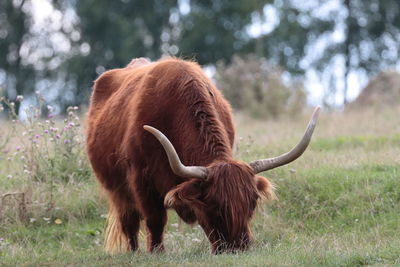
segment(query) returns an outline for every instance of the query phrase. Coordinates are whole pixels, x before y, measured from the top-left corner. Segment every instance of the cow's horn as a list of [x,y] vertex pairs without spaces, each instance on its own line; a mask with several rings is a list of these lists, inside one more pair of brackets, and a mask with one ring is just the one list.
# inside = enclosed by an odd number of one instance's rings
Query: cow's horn
[[253,169],[255,173],[259,173],[268,170],[281,166],[285,165],[295,160],[303,154],[307,147],[311,139],[318,117],[320,111],[320,107],[316,107],[313,113],[307,128],[303,137],[299,143],[290,151],[277,157],[270,158],[266,159],[257,160],[250,163],[250,165]]
[[181,177],[188,178],[206,178],[208,172],[206,167],[198,166],[186,166],[182,164],[176,151],[174,147],[165,135],[161,132],[155,128],[147,125],[146,124],[143,128],[154,135],[162,145],[167,154],[170,165],[173,172],[177,175]]

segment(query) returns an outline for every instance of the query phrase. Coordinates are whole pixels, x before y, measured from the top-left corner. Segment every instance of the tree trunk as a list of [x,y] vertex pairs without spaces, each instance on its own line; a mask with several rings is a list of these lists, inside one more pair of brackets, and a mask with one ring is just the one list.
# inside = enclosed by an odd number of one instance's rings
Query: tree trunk
[[351,58],[350,49],[351,43],[350,39],[351,33],[351,28],[350,23],[351,13],[350,0],[344,0],[344,4],[346,9],[347,9],[348,13],[346,20],[346,33],[344,45],[345,68],[344,75],[344,79],[343,100],[343,106],[347,105],[348,101],[347,97],[348,89],[348,80],[350,71],[350,67],[351,61],[350,63]]

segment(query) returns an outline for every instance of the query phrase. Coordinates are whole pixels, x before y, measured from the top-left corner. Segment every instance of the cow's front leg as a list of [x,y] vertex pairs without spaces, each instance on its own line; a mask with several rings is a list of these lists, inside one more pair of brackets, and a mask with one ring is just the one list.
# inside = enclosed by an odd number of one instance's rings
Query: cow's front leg
[[146,224],[148,231],[147,243],[147,247],[149,252],[163,252],[164,250],[163,239],[163,233],[165,225],[167,220],[167,216],[166,211],[164,207],[162,207],[153,214],[146,218]]

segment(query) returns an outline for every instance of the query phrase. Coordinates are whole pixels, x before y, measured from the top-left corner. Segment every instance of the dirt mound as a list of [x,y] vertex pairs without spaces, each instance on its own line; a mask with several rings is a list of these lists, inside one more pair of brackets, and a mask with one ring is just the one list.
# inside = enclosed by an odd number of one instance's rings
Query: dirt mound
[[372,106],[400,106],[400,73],[395,71],[388,71],[381,73],[371,80],[367,86],[363,89],[358,97],[351,103],[349,105],[350,108],[360,108]]

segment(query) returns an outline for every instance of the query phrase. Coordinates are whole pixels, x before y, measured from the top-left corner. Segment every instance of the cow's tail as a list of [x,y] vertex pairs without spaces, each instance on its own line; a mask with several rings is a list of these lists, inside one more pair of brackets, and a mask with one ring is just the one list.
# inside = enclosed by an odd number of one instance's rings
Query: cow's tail
[[129,245],[128,240],[122,230],[121,223],[119,219],[120,217],[117,209],[110,200],[109,209],[106,225],[105,233],[104,248],[106,252],[111,254],[122,253],[129,251]]

